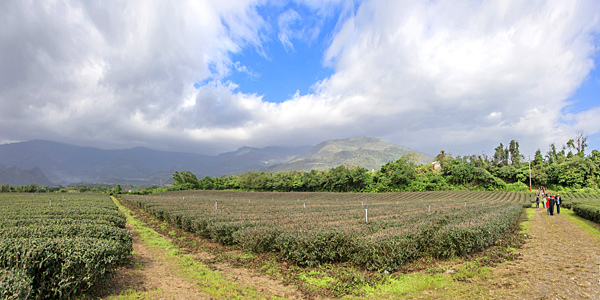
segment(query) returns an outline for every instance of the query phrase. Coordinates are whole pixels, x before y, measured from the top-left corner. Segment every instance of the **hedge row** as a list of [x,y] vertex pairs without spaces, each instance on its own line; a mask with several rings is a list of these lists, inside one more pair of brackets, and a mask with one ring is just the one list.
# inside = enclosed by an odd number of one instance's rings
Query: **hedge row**
[[575,204],[571,205],[572,210],[579,216],[586,219],[590,220],[594,222],[600,223],[600,203],[596,203],[592,204]]
[[562,195],[562,206],[566,208],[572,209],[575,214],[581,217],[595,222],[600,223],[600,195],[596,194],[572,193],[567,193]]
[[521,205],[513,204],[469,216],[461,215],[435,214],[413,226],[409,230],[394,228],[381,232],[369,234],[369,230],[331,230],[331,228],[319,228],[312,230],[284,230],[277,228],[244,228],[234,232],[232,236],[233,243],[249,251],[258,252],[278,251],[286,259],[302,265],[315,265],[326,263],[351,261],[355,264],[371,269],[395,271],[404,263],[424,256],[442,258],[464,255],[471,252],[481,250],[493,244],[515,222],[521,211]]
[[[89,288],[100,279],[105,279],[116,265],[128,256],[132,249],[129,245],[115,241],[93,238],[76,237],[78,238],[56,238],[52,239],[44,238],[0,238],[0,268],[7,270],[17,270],[21,272],[19,276],[25,290],[30,290],[31,298],[66,298]],[[30,282],[30,286],[25,285]]]
[[107,240],[113,241],[125,245],[132,245],[132,236],[130,232],[121,228],[104,224],[85,223],[83,224],[57,225],[45,226],[36,226],[8,227],[0,228],[0,237],[5,238],[34,238],[38,239],[43,238],[66,238],[83,237]]
[[[325,263],[348,262],[370,269],[394,271],[404,263],[425,256],[444,258],[480,250],[491,245],[514,223],[528,199],[514,193],[466,192],[448,192],[404,193],[386,194],[370,200],[367,195],[347,194],[275,193],[269,194],[223,193],[203,191],[175,198],[172,193],[147,197],[135,196],[123,196],[124,201],[143,209],[160,219],[224,245],[237,245],[248,251],[259,252],[278,252],[283,258],[301,265],[316,265]],[[368,204],[369,222],[365,222],[365,209],[364,204]],[[270,197],[261,200],[257,195]],[[219,208],[214,205],[217,200]]]
[[46,195],[11,194],[7,195],[0,194],[0,299],[62,299],[69,298],[88,289],[100,280],[108,278],[117,265],[129,256],[132,250],[132,234],[125,228],[125,217],[119,213],[116,206],[107,195],[67,195],[62,199],[52,200],[51,205]]

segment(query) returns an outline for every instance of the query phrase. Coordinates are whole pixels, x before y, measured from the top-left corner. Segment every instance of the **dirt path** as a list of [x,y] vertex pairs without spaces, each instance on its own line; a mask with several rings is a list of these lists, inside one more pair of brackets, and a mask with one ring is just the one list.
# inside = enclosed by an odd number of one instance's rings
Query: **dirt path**
[[[133,256],[130,264],[117,270],[117,275],[108,286],[100,287],[101,291],[98,296],[104,299],[109,299],[120,294],[138,293],[140,295],[132,298],[155,299],[217,299],[222,298],[251,299],[255,298],[268,299],[272,298],[295,299],[303,299],[302,293],[293,287],[251,270],[237,268],[225,263],[214,264],[210,263],[214,258],[212,254],[194,251],[193,254],[184,254],[198,262],[209,265],[207,272],[218,272],[220,275],[210,277],[215,278],[222,276],[226,282],[233,283],[219,291],[217,285],[222,285],[224,281],[217,279],[205,279],[198,282],[192,279],[183,277],[179,271],[181,267],[172,256],[167,255],[168,249],[160,249],[146,244],[131,224],[126,224],[127,229],[133,233]],[[171,242],[169,237],[156,233],[162,238]],[[189,253],[191,249],[181,249],[181,253]],[[206,289],[211,292],[202,292]]]
[[200,293],[195,285],[177,275],[175,271],[177,267],[175,263],[167,258],[159,249],[152,249],[142,242],[137,233],[128,225],[128,229],[132,231],[134,238],[133,245],[134,255],[133,259],[134,261],[133,270],[127,274],[135,281],[128,280],[132,284],[131,289],[139,291],[157,291],[150,293],[155,299],[210,299],[207,295]]
[[547,215],[544,208],[535,209],[535,214],[529,232],[530,238],[521,251],[523,255],[519,260],[507,263],[506,267],[497,269],[493,272],[501,279],[491,284],[490,295],[495,298],[532,299],[600,299],[600,238],[584,230],[564,216],[564,210],[562,215],[555,214],[554,216]]
[[104,299],[111,299],[115,296],[122,295],[129,295],[133,293],[137,293],[144,299],[211,299],[207,295],[200,293],[195,285],[177,275],[175,271],[176,267],[174,263],[163,255],[159,249],[152,249],[142,242],[139,235],[130,224],[125,225],[133,234],[133,254],[129,264],[121,267],[116,270],[116,276],[109,282],[103,284],[92,294],[93,298],[98,297]]

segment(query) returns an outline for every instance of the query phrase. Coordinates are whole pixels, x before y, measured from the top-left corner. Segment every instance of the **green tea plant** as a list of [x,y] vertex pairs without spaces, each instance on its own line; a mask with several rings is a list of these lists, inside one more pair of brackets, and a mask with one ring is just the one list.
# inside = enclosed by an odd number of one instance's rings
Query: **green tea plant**
[[42,299],[69,298],[91,287],[100,280],[107,278],[116,266],[129,256],[132,250],[132,235],[125,227],[125,217],[119,213],[116,206],[107,195],[69,194],[65,195],[23,194],[0,194],[0,299]]
[[595,222],[600,224],[600,194],[570,193],[566,193],[561,196],[563,202],[562,206],[568,208],[572,209],[575,214],[581,217]]
[[533,199],[531,194],[516,192],[456,191],[413,192],[376,194],[338,193],[258,193],[227,191],[185,191],[142,196],[136,195],[123,195],[121,200],[140,208],[169,223],[224,245],[236,245],[248,251],[259,252],[277,252],[285,259],[300,265],[310,266],[338,262],[350,262],[371,270],[397,270],[403,263],[425,256],[443,258],[460,255],[480,250],[493,244],[516,220],[525,204],[529,206]]

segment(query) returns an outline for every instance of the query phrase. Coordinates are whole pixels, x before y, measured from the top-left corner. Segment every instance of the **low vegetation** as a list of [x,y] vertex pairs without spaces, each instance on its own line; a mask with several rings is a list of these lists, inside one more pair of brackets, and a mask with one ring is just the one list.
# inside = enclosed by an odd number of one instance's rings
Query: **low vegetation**
[[569,193],[562,196],[563,201],[563,205],[567,208],[571,208],[575,214],[585,219],[598,223],[600,223],[600,195],[596,194],[583,194]]
[[485,248],[490,245],[512,225],[520,214],[524,205],[529,206],[532,200],[530,196],[522,193],[455,191],[444,192],[375,194],[295,193],[263,193],[200,191],[176,193],[158,194],[150,196],[122,195],[122,201],[145,210],[158,218],[181,228],[225,245],[238,245],[246,250],[254,252],[279,252],[282,258],[302,266],[311,266],[330,263],[349,262],[369,270],[396,271],[403,263],[423,257],[443,258],[462,255]]
[[0,299],[28,299],[67,298],[88,289],[101,280],[109,277],[112,270],[132,252],[132,235],[125,227],[125,219],[107,195],[88,195],[78,194],[59,197],[52,199],[46,195],[34,194],[0,194]]

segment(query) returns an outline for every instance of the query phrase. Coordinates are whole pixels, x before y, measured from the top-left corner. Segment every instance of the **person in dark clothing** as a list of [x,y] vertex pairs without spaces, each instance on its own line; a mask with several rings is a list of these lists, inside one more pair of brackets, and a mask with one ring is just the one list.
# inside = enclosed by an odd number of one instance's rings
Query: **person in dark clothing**
[[539,205],[540,201],[539,194],[536,198],[536,208],[539,208]]
[[560,210],[562,203],[560,196],[560,194],[557,194],[555,198],[556,199],[557,213],[558,214],[560,214]]
[[554,215],[554,210],[555,200],[553,196],[550,196],[549,199],[549,209],[550,215]]

